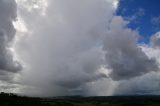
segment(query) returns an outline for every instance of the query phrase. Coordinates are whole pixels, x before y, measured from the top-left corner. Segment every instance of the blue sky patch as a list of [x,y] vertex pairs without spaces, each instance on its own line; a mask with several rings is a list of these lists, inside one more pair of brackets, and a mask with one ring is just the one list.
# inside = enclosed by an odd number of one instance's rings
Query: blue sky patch
[[130,25],[129,23],[128,27],[139,31],[140,35],[142,35],[141,39],[140,40],[141,43],[149,43],[150,36],[151,36],[160,30],[160,0],[120,0],[120,2],[119,6],[117,10],[117,15],[123,16],[125,19],[130,21]]

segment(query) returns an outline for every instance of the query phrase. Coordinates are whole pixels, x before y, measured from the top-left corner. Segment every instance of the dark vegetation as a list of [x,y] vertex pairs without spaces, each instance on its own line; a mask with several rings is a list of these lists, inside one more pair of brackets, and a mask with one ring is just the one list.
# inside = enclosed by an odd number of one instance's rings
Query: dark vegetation
[[97,97],[90,97],[72,96],[59,97],[49,98],[39,98],[25,97],[14,95],[16,94],[1,93],[0,96],[0,106],[160,106],[160,96],[119,96]]

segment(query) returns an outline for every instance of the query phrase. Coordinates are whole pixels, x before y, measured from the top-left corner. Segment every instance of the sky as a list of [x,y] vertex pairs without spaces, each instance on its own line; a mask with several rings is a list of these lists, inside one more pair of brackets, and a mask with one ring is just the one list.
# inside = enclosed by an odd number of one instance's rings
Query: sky
[[132,20],[128,26],[133,29],[135,30],[137,29],[142,36],[142,39],[140,39],[140,42],[145,43],[149,43],[150,36],[152,36],[152,35],[160,30],[159,15],[160,15],[159,8],[160,1],[158,0],[126,0],[121,0],[120,3],[120,4],[117,10],[117,15],[121,15],[123,17],[127,19]]
[[0,80],[0,92],[10,92],[22,95],[46,97],[61,96],[71,95],[94,96],[128,95],[159,95],[160,93],[160,23],[159,0],[0,0]]

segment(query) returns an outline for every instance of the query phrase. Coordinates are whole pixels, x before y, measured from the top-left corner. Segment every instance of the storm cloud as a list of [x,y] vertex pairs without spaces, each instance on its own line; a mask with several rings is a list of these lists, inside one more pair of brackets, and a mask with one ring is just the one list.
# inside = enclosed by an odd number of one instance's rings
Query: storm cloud
[[17,12],[16,2],[13,0],[0,0],[0,71],[4,71],[5,72],[0,72],[0,73],[11,72],[15,73],[21,69],[21,67],[20,63],[16,60],[14,58],[10,49],[12,45],[12,43],[14,39],[16,30],[15,31],[13,24],[11,23],[16,20]]
[[154,71],[158,71],[158,65],[155,59],[153,58],[149,58],[142,50],[137,44],[138,38],[140,36],[137,31],[132,31],[132,30],[126,27],[127,23],[127,21],[124,21],[121,16],[120,18],[119,16],[113,18],[105,39],[104,42],[104,49],[106,52],[105,59],[106,57],[106,63],[108,68],[112,69],[112,71],[110,74],[111,77],[115,80],[120,80],[133,78],[137,76],[140,76],[149,72]]
[[[127,26],[129,22],[124,20],[121,16],[116,16],[115,14],[119,0],[41,0],[37,1],[33,0],[17,0],[17,7],[18,19],[15,25],[17,29],[17,40],[14,49],[19,59],[23,65],[23,69],[19,76],[16,78],[19,83],[26,86],[19,92],[29,95],[47,96],[68,95],[73,95],[77,94],[84,95],[111,95],[117,92],[123,92],[124,89],[117,85],[123,80],[131,80],[159,70],[158,63],[153,57],[149,57],[145,51],[138,45],[139,34],[138,31],[129,29]],[[6,20],[10,21],[9,27],[2,31],[2,51],[5,52],[9,52],[7,48],[14,38],[15,34],[15,30],[11,22],[16,19],[16,4],[12,0],[11,4],[14,4],[12,11],[14,10],[12,18],[5,18],[2,23]],[[1,65],[6,71],[17,72],[21,65],[16,61],[14,61],[13,56],[9,53],[6,57],[3,53],[2,57],[6,60],[8,60]],[[2,14],[6,14],[9,12],[5,12]],[[120,89],[115,89],[116,86]],[[9,3],[7,1],[2,3]],[[10,13],[8,17],[12,14]],[[121,85],[126,85],[122,83]]]
[[[116,8],[114,2],[118,0],[111,1],[109,0],[74,0],[51,0],[45,1],[41,0],[43,4],[47,3],[46,9],[35,8],[30,5],[29,7],[25,7],[24,4],[31,3],[31,4],[36,2],[19,1],[18,4],[18,9],[19,17],[26,23],[27,31],[20,39],[17,43],[16,51],[20,58],[24,63],[24,69],[20,81],[22,83],[33,87],[33,89],[25,92],[38,93],[42,95],[61,95],[72,94],[75,89],[78,89],[84,86],[85,84],[93,82],[107,77],[105,73],[100,72],[100,68],[103,67],[104,59],[104,55],[101,44],[102,38],[106,31],[106,27],[113,16],[115,12]],[[41,5],[36,3],[37,7]],[[84,91],[78,91],[82,93]],[[44,11],[41,10],[45,10],[45,14]]]

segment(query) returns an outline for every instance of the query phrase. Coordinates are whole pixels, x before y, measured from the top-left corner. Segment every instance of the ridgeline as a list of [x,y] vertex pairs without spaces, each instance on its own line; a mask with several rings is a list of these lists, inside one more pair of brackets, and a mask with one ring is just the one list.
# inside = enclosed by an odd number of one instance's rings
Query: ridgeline
[[56,97],[50,98],[42,98],[19,96],[15,94],[9,93],[2,93],[4,92],[0,93],[0,106],[160,106],[160,96],[148,95],[146,96],[105,96],[91,97],[73,96]]

